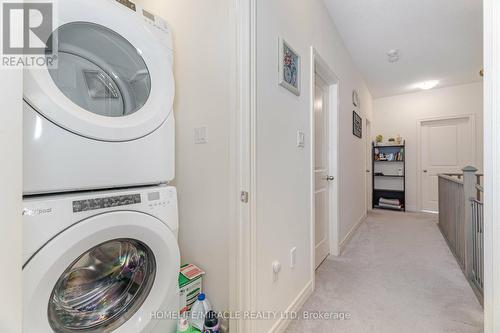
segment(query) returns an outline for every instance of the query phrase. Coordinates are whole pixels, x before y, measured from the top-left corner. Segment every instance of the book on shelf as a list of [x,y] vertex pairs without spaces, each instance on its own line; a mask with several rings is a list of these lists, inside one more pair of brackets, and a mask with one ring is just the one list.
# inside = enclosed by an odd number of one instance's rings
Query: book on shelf
[[374,160],[377,161],[390,161],[388,162],[397,161],[404,161],[404,150],[402,147],[400,151],[395,153],[391,152],[392,153],[386,153],[382,152],[377,148],[375,148]]

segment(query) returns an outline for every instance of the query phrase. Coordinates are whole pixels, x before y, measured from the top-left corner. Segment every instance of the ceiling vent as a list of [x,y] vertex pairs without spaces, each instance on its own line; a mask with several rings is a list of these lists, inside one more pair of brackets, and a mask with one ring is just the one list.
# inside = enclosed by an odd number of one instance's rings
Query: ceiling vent
[[390,63],[394,63],[400,60],[400,56],[399,51],[398,49],[392,49],[388,51],[387,56],[388,56],[388,60]]

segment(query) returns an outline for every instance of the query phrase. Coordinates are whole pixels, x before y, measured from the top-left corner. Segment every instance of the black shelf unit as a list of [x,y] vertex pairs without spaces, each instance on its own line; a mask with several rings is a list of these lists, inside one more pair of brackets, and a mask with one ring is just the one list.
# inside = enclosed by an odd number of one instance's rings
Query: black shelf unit
[[[401,206],[401,211],[406,211],[406,164],[405,160],[406,154],[406,146],[404,141],[402,145],[376,145],[374,141],[372,144],[372,209],[386,209],[391,210],[391,208],[379,207],[379,199],[382,197],[388,199],[399,199]],[[401,179],[402,183],[402,190],[387,189],[379,188],[380,189],[375,188],[375,180],[378,178],[388,178]],[[389,163],[398,163],[402,165],[403,175],[385,174],[375,174],[376,166],[378,164],[386,164]],[[399,160],[376,160],[376,149],[378,149],[379,153],[390,154],[395,154],[400,153],[403,159]]]

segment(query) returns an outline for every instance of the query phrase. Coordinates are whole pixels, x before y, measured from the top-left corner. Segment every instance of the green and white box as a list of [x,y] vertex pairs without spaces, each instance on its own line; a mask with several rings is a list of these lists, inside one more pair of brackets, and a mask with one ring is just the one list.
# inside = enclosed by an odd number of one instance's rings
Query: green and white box
[[188,278],[182,274],[179,274],[180,301],[180,313],[182,314],[188,311],[190,311],[192,306],[197,299],[199,294],[203,291],[202,286],[203,275],[198,276],[192,279]]

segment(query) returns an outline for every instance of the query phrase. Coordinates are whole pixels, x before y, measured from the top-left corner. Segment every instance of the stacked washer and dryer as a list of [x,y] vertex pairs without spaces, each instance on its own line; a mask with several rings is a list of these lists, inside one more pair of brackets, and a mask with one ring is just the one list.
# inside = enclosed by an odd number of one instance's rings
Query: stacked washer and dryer
[[162,19],[127,0],[61,0],[56,2],[58,27],[52,35],[53,44],[58,47],[56,68],[26,69],[24,84],[24,255],[23,277],[24,297],[24,333],[118,333],[175,332],[175,320],[155,320],[178,310],[178,277],[180,258],[177,242],[178,221],[176,189],[167,185],[174,177],[174,127],[173,106],[174,90],[172,41],[168,26]]

